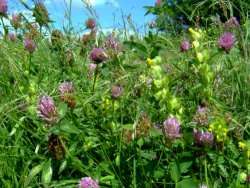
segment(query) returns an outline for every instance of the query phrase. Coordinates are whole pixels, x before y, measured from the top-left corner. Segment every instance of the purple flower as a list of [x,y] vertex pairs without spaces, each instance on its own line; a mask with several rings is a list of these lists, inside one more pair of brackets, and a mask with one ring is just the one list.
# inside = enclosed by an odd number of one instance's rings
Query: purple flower
[[235,38],[233,34],[229,32],[224,32],[226,33],[223,33],[220,37],[218,41],[219,47],[221,48],[228,53],[234,45],[235,41]]
[[185,40],[181,42],[180,48],[181,52],[185,52],[189,50],[190,49],[190,45],[189,41]]
[[35,43],[32,39],[28,38],[27,37],[24,41],[24,46],[26,50],[30,53],[33,53],[34,52],[36,48],[36,44]]
[[105,48],[115,50],[113,51],[117,51],[116,52],[120,50],[120,45],[116,39],[111,35],[109,36],[108,36],[104,44]]
[[0,14],[2,15],[6,15],[8,10],[8,5],[7,0],[0,0]]
[[71,82],[64,82],[60,84],[58,88],[59,91],[61,96],[65,96],[63,95],[68,94],[75,92],[74,91],[73,83]]
[[107,56],[105,52],[102,48],[95,48],[91,51],[90,55],[90,59],[94,62],[98,64],[99,63],[101,63],[107,59]]
[[194,137],[195,143],[200,146],[205,146],[203,145],[211,146],[213,144],[214,138],[213,134],[211,132],[205,131],[206,132],[202,131],[201,131],[194,129],[193,133]]
[[172,117],[168,118],[167,120],[165,120],[163,124],[164,128],[164,132],[166,136],[170,139],[175,139],[180,137],[181,136],[180,133],[180,124],[178,120],[176,119],[178,118]]
[[155,4],[158,6],[160,6],[162,2],[162,0],[156,0]]
[[90,18],[85,22],[86,28],[90,29],[94,29],[96,27],[96,23],[95,19],[91,18]]
[[74,91],[74,87],[72,82],[64,82],[59,85],[58,90],[59,91],[61,100],[67,103],[69,107],[74,108],[76,104],[75,99],[73,95]]
[[208,120],[209,122],[208,115],[209,111],[207,107],[200,106],[199,105],[195,115],[194,116],[193,121],[199,125],[203,126],[208,125]]
[[232,28],[236,28],[240,26],[240,25],[236,17],[232,17],[227,21],[225,22],[224,27],[229,29]]
[[91,77],[94,73],[97,67],[97,64],[91,63],[88,65],[88,77]]
[[41,96],[38,105],[38,116],[48,123],[51,124],[57,122],[58,116],[56,108],[54,102],[52,98],[48,96]]
[[15,33],[9,33],[8,36],[10,41],[15,42],[16,41],[16,37]]
[[123,87],[118,85],[114,85],[116,86],[112,86],[111,91],[111,95],[113,99],[117,99],[118,98],[122,95],[123,91]]
[[85,177],[81,179],[79,184],[79,188],[99,188],[98,182],[94,180],[90,177]]
[[21,15],[19,14],[12,14],[12,18],[11,22],[13,26],[15,29],[19,28],[21,24],[20,25],[21,19]]

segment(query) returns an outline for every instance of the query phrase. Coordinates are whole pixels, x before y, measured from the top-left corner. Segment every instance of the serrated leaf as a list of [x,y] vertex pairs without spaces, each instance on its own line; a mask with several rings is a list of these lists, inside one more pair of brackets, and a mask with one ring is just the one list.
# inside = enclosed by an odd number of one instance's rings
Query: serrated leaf
[[50,183],[52,178],[53,171],[51,165],[51,160],[49,160],[43,165],[42,178],[42,183],[45,184],[45,185]]

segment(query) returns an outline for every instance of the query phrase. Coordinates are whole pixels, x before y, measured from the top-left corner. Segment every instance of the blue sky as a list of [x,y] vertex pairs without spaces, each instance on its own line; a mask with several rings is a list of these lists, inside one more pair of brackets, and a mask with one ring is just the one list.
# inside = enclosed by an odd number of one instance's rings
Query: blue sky
[[[99,22],[104,29],[113,28],[122,28],[122,14],[127,16],[130,14],[133,21],[136,25],[136,27],[142,29],[143,25],[151,20],[152,20],[152,16],[144,16],[145,12],[143,6],[148,5],[154,5],[155,0],[84,0],[89,2],[93,6],[97,13]],[[65,15],[66,5],[69,0],[45,0],[45,3],[49,11],[51,19],[55,21],[54,26],[58,28],[62,26],[65,21]],[[74,27],[80,29],[83,25],[84,21],[90,16],[83,5],[82,0],[72,0],[72,21]],[[23,7],[18,0],[9,0],[10,13],[13,12],[24,11]],[[23,0],[32,5],[31,0]]]

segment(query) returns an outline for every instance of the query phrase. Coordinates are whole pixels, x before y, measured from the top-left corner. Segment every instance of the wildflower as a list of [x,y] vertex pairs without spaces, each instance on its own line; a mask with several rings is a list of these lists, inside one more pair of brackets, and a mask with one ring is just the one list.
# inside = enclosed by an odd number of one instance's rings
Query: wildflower
[[38,105],[38,116],[48,123],[51,124],[57,122],[58,117],[57,114],[57,110],[55,106],[54,102],[52,98],[48,96],[41,96]]
[[12,18],[11,23],[14,28],[17,29],[21,27],[21,15],[19,14],[12,14]]
[[118,85],[114,85],[116,86],[112,86],[111,91],[111,95],[113,99],[117,99],[118,98],[122,95],[123,91],[123,87]]
[[146,114],[148,113],[143,112],[140,117],[138,122],[136,126],[136,135],[137,137],[146,136],[149,134],[149,131],[152,126],[152,123],[148,115]]
[[66,64],[69,65],[73,65],[73,64],[75,60],[73,52],[71,49],[68,49],[66,50],[64,55],[66,56],[64,58],[66,59],[64,59]]
[[106,49],[110,49],[116,52],[118,52],[120,49],[120,45],[117,40],[118,39],[115,39],[111,34],[110,37],[109,35],[104,43],[104,45]]
[[235,38],[233,34],[229,32],[226,32],[222,34],[219,39],[218,42],[219,47],[223,49],[224,51],[228,53],[234,45],[235,41]]
[[49,136],[48,143],[48,149],[51,154],[56,160],[60,160],[63,159],[63,158],[65,154],[65,149],[61,141],[59,136],[54,134],[53,134]]
[[63,35],[61,31],[56,29],[57,30],[53,30],[51,34],[51,43],[55,50],[56,49],[58,50],[61,49],[63,44],[62,39],[63,39]]
[[91,35],[89,34],[84,34],[81,39],[83,45],[87,45],[91,38]]
[[192,42],[192,47],[196,49],[200,46],[200,43],[196,40]]
[[151,65],[149,66],[153,65],[153,60],[151,58],[147,58],[147,61],[146,61],[148,65]]
[[240,25],[236,17],[232,17],[227,21],[225,22],[224,27],[229,29],[232,28],[236,28],[240,26]]
[[0,0],[0,15],[2,16],[6,16],[7,14],[8,9],[8,5],[7,0]]
[[163,124],[164,128],[164,132],[166,136],[167,137],[172,140],[173,139],[179,138],[181,136],[180,133],[180,124],[178,120],[174,117],[172,117],[168,118],[167,120],[165,120]]
[[195,129],[193,130],[195,131],[193,131],[195,143],[200,146],[205,146],[203,145],[210,146],[213,144],[214,138],[213,134],[211,132],[205,131],[206,132],[202,131],[199,131]]
[[79,183],[79,188],[99,188],[98,182],[94,180],[90,177],[85,177],[81,179]]
[[60,95],[61,100],[67,103],[69,107],[74,108],[75,106],[75,100],[73,96],[74,90],[73,83],[71,82],[64,82],[60,84],[58,88]]
[[160,6],[162,2],[162,0],[156,0],[155,4],[156,6]]
[[15,33],[9,33],[8,36],[10,41],[15,42],[17,38],[16,37]]
[[91,51],[90,55],[90,59],[94,62],[98,64],[101,63],[107,59],[107,56],[105,52],[102,48],[95,48]]
[[245,182],[247,178],[247,174],[245,172],[241,172],[239,178],[242,183],[244,183]]
[[198,106],[198,108],[195,115],[193,119],[193,121],[199,125],[204,126],[206,126],[208,123],[208,108],[206,107]]
[[94,73],[97,67],[97,64],[91,63],[88,65],[88,77],[91,77]]
[[185,40],[181,42],[180,48],[181,52],[185,52],[189,50],[190,49],[190,45],[189,41]]
[[30,53],[33,53],[34,52],[36,48],[36,44],[35,43],[32,39],[28,38],[27,37],[24,41],[24,46],[26,50]]
[[45,6],[41,1],[37,1],[35,4],[35,6],[33,10],[33,16],[34,16],[36,21],[40,26],[47,25],[48,25],[49,21],[50,23],[49,14]]
[[197,52],[199,53],[196,53],[197,58],[200,63],[203,62],[204,58],[203,54],[201,52]]
[[198,31],[191,28],[189,28],[189,32],[190,32],[193,39],[196,40],[200,39],[202,37],[201,33],[202,34],[201,30],[198,30]]
[[89,18],[85,23],[86,28],[91,29],[91,30],[95,29],[96,25],[96,23],[95,19],[91,18]]
[[240,149],[241,148],[243,151],[246,147],[246,143],[245,143],[241,141],[238,143]]

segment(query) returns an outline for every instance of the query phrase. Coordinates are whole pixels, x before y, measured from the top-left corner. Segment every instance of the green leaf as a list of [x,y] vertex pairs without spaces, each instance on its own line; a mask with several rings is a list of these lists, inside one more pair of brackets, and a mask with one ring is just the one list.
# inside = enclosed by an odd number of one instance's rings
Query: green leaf
[[35,176],[40,173],[43,168],[43,164],[45,163],[43,163],[38,165],[34,167],[33,167],[24,183],[24,187],[27,187]]
[[49,160],[43,165],[42,178],[42,183],[45,184],[45,185],[50,183],[52,178],[53,171],[51,165],[51,160]]
[[185,179],[177,183],[177,188],[197,188],[198,187],[198,183],[194,181],[194,180],[190,178],[191,179]]
[[180,171],[181,173],[185,173],[189,171],[188,170],[191,166],[193,162],[191,161],[187,162],[180,163]]
[[76,126],[69,122],[64,122],[64,123],[60,125],[60,130],[67,133],[72,134],[80,134],[81,132],[81,130],[76,127]]
[[67,160],[63,161],[59,168],[59,172],[57,173],[61,174],[63,172],[67,165],[67,161],[65,161]]
[[170,166],[170,171],[171,179],[176,183],[179,181],[180,177],[180,171],[176,162],[172,162],[171,164],[170,162],[169,168]]

